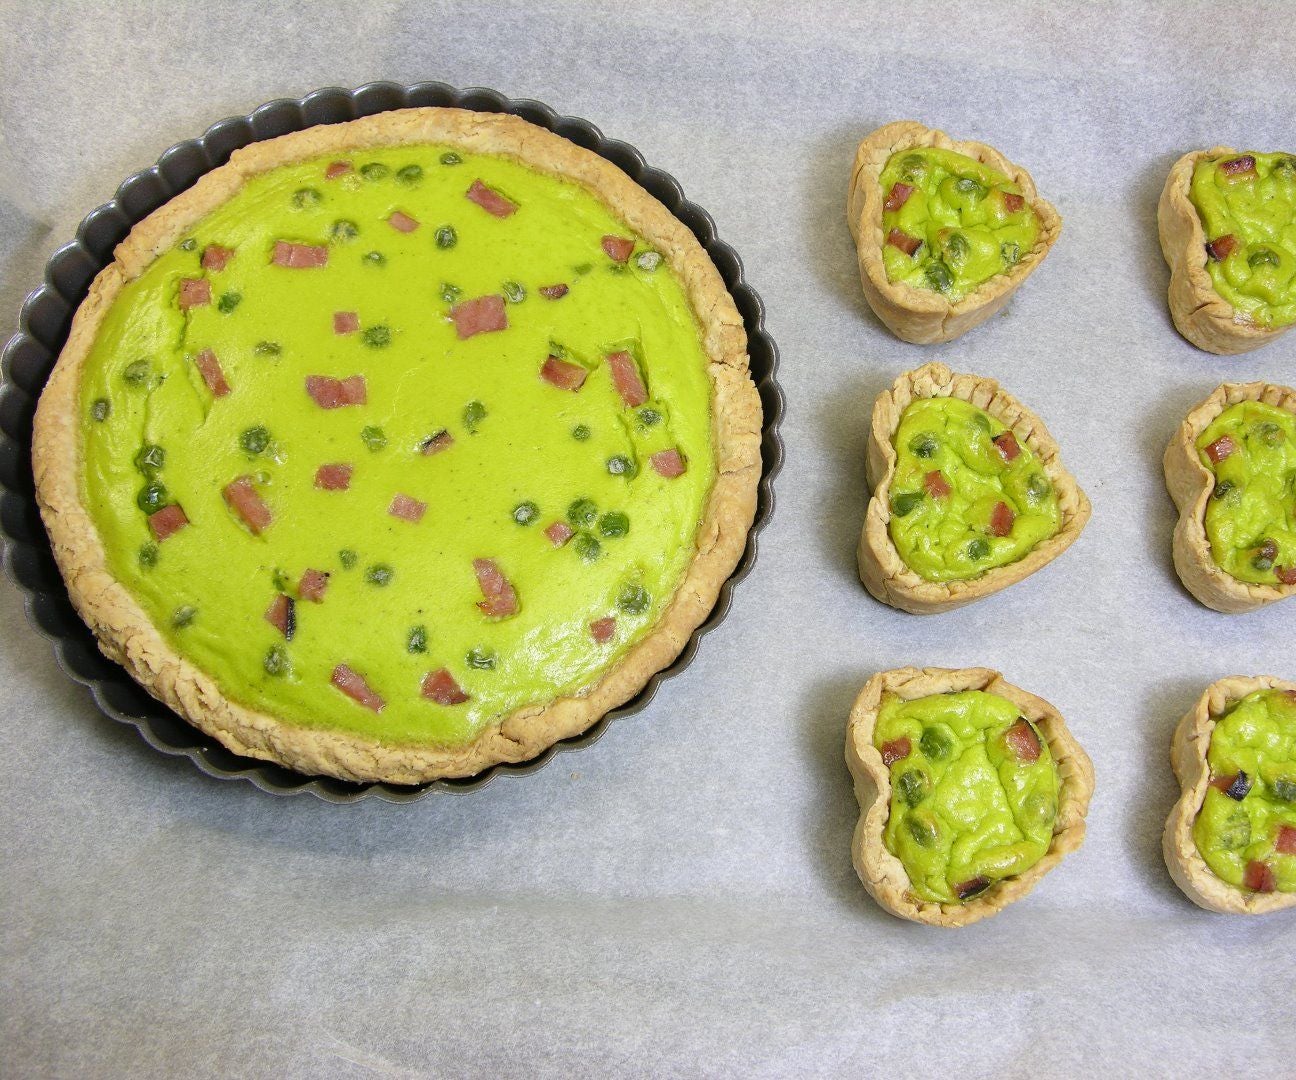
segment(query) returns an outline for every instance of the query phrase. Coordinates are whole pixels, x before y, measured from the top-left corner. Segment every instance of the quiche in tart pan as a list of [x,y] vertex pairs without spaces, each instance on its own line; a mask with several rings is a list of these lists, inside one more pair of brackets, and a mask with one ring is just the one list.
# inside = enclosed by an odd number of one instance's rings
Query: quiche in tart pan
[[760,470],[761,404],[748,372],[744,325],[716,269],[691,232],[612,163],[516,116],[424,107],[318,127],[248,146],[135,227],[83,302],[38,408],[32,449],[38,501],[70,596],[103,648],[153,694],[233,751],[317,775],[412,784],[532,758],[627,700],[681,651],[740,558],[753,517]]

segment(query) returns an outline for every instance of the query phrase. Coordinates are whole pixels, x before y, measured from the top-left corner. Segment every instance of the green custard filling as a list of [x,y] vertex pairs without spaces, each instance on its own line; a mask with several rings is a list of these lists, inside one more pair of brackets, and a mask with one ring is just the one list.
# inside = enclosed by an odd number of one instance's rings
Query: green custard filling
[[[116,575],[180,653],[213,678],[228,698],[304,726],[322,725],[391,743],[463,744],[502,715],[589,686],[655,624],[696,554],[696,535],[714,479],[708,359],[684,288],[667,264],[585,188],[510,160],[427,145],[380,149],[286,166],[256,177],[124,289],[108,314],[86,365],[81,394],[85,497]],[[487,615],[475,561],[489,559],[516,594],[516,612]],[[240,477],[272,517],[258,533],[224,493]],[[618,387],[608,355],[625,353],[647,397],[633,403]],[[422,689],[425,677],[444,668],[468,700],[444,705]],[[540,375],[550,357],[584,373],[583,386],[565,389]],[[382,700],[364,706],[334,683],[341,664]],[[149,515],[174,505],[188,524],[159,539]],[[354,384],[364,378],[363,402],[320,403]],[[503,311],[507,325],[464,335]],[[465,196],[478,180],[492,209]],[[309,247],[291,254],[283,266],[284,242]]]
[[940,397],[915,400],[904,410],[894,441],[897,463],[891,489],[889,536],[906,565],[925,580],[942,582],[968,579],[1023,558],[1032,548],[1058,531],[1060,516],[1057,494],[1033,453],[997,420],[971,403],[956,398]]
[[1205,527],[1214,560],[1225,571],[1239,580],[1260,584],[1296,584],[1296,415],[1265,403],[1246,401],[1230,406],[1215,419],[1196,440],[1201,462],[1215,474],[1215,486],[1205,513]]
[[956,303],[986,281],[1016,265],[1035,246],[1039,233],[1039,219],[1022,195],[1020,187],[1005,176],[970,157],[946,149],[926,148],[896,152],[888,161],[879,180],[885,199],[883,217],[883,259],[888,280],[931,289]]
[[972,690],[904,700],[890,693],[883,698],[874,735],[875,746],[889,764],[892,792],[884,839],[887,850],[903,863],[916,897],[937,903],[960,903],[999,881],[1023,873],[1038,861],[1050,848],[1057,812],[1060,778],[1046,742],[1011,702],[995,694]]
[[1296,695],[1286,691],[1272,689],[1255,692],[1242,699],[1215,724],[1207,757],[1213,779],[1193,828],[1194,839],[1201,856],[1216,875],[1232,885],[1257,891],[1296,892]]
[[1239,311],[1261,326],[1278,327],[1296,322],[1296,157],[1286,153],[1248,153],[1236,157],[1199,160],[1194,168],[1190,189],[1191,200],[1200,216],[1207,242],[1207,268],[1216,291]]

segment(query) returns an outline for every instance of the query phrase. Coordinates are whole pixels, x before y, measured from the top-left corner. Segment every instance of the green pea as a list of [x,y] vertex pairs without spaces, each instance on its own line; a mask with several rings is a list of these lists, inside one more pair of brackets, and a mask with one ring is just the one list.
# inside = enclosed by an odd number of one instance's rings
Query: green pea
[[660,264],[662,260],[661,254],[655,251],[645,251],[638,254],[635,258],[635,264],[642,270],[649,272],[655,271]]
[[394,570],[388,564],[376,563],[366,568],[365,575],[365,580],[369,583],[379,587],[385,587],[390,583],[394,575]]
[[1223,500],[1233,492],[1236,486],[1232,480],[1225,479],[1216,484],[1212,497],[1218,500]]
[[459,154],[453,151],[447,151],[442,154],[439,159],[441,164],[449,166],[453,166],[461,164],[463,159]]
[[165,451],[161,446],[154,444],[144,444],[134,458],[134,464],[138,471],[148,477],[155,477],[162,468],[165,461]]
[[138,552],[138,561],[141,568],[148,569],[156,566],[159,558],[160,550],[159,546],[156,542],[149,541],[141,545]]
[[587,532],[581,532],[575,538],[573,544],[574,549],[582,560],[589,562],[595,561],[601,555],[601,546],[598,540]]
[[1001,244],[1001,257],[1006,267],[1014,266],[1021,260],[1021,254],[1020,245],[1016,242],[1005,242]]
[[286,651],[281,645],[273,645],[267,652],[263,660],[263,666],[266,673],[271,676],[277,678],[288,674],[292,668]]
[[417,624],[408,631],[406,648],[410,654],[418,654],[427,652],[428,636],[426,626]]
[[356,566],[358,557],[356,552],[351,549],[343,549],[339,551],[339,560],[342,567],[347,570],[353,569]]
[[891,501],[891,512],[898,517],[905,517],[920,505],[924,497],[924,492],[908,492],[893,494]]
[[242,294],[236,291],[227,291],[220,296],[217,302],[217,308],[223,314],[231,314],[238,306],[242,300]]
[[362,429],[360,436],[363,443],[371,452],[377,452],[386,447],[388,441],[382,426],[368,425]]
[[400,183],[407,185],[412,185],[416,184],[422,180],[424,172],[423,168],[416,164],[412,164],[401,167],[396,173],[396,180]]
[[187,238],[178,245],[181,250],[188,251],[192,251],[196,249],[196,240],[193,238]]
[[576,265],[572,268],[577,276],[583,276],[587,274],[591,271],[594,264],[587,262]]
[[911,452],[917,457],[926,459],[934,456],[939,448],[939,442],[933,434],[924,432],[914,436],[908,444]]
[[1026,493],[1029,500],[1033,502],[1038,502],[1048,494],[1051,488],[1049,481],[1042,473],[1037,472],[1030,475],[1026,483]]
[[1227,817],[1218,835],[1219,843],[1224,850],[1241,852],[1251,844],[1251,826],[1248,812],[1243,806],[1238,806]]
[[924,755],[933,760],[943,760],[951,755],[954,749],[954,741],[949,732],[939,727],[931,726],[925,728],[919,741],[919,746]]
[[182,629],[190,625],[194,620],[197,614],[197,608],[191,605],[184,605],[177,608],[173,613],[171,622],[173,627],[177,629]]
[[457,244],[457,232],[453,226],[447,224],[437,228],[435,232],[435,242],[437,247],[444,250],[452,248]]
[[919,769],[909,769],[899,775],[896,782],[898,792],[903,802],[910,807],[916,807],[930,793],[932,785],[930,779],[926,773]]
[[362,331],[361,337],[364,344],[371,348],[385,348],[391,343],[391,331],[389,327],[383,324],[379,324],[367,328]]
[[1040,825],[1050,825],[1056,819],[1056,803],[1051,797],[1042,793],[1035,793],[1026,800],[1023,807],[1025,816]]
[[945,292],[953,287],[953,275],[945,263],[940,260],[932,260],[926,267],[924,273],[930,287],[937,291]]
[[1296,802],[1296,777],[1281,776],[1274,779],[1271,785],[1272,794],[1278,799],[1285,802]]
[[1264,421],[1257,425],[1256,432],[1262,444],[1267,447],[1276,447],[1285,441],[1286,436],[1281,426],[1271,421]]
[[978,537],[973,539],[968,545],[967,550],[967,554],[970,559],[974,561],[979,561],[986,558],[990,553],[990,544],[986,539]]
[[919,178],[926,172],[927,164],[924,158],[917,154],[910,154],[900,161],[900,167],[903,178],[907,181]]
[[926,815],[911,814],[904,819],[904,826],[914,842],[924,847],[932,847],[937,843],[939,831],[935,820]]
[[953,232],[946,239],[944,245],[945,252],[950,261],[960,265],[966,258],[970,250],[968,241],[962,233]]
[[389,166],[380,162],[372,162],[364,164],[360,167],[359,171],[362,177],[369,181],[379,181],[388,177],[391,171]]
[[637,474],[637,468],[633,460],[625,455],[614,455],[607,460],[606,465],[607,470],[610,475],[632,477]]
[[628,534],[630,526],[628,515],[622,512],[611,511],[602,515],[598,522],[600,535],[609,538],[623,537]]
[[270,434],[265,426],[257,425],[243,431],[239,438],[239,446],[250,455],[259,455],[267,449],[270,443]]
[[138,388],[146,384],[151,379],[151,366],[147,360],[137,360],[127,365],[123,371],[122,378],[130,386]]
[[469,650],[465,657],[466,664],[471,668],[478,670],[494,670],[497,662],[497,655],[495,651],[483,646],[477,646]]
[[650,596],[646,589],[637,585],[628,585],[621,590],[615,603],[618,609],[628,614],[638,615],[644,613],[649,607],[651,600]]
[[291,198],[291,205],[298,210],[316,206],[322,201],[323,197],[319,190],[312,188],[301,188],[294,192]]
[[525,501],[516,505],[512,512],[512,518],[519,526],[530,526],[539,518],[540,512],[537,504],[531,501]]
[[461,295],[461,289],[453,284],[447,283],[442,283],[439,294],[443,302],[452,303]]
[[488,415],[486,408],[482,402],[474,400],[466,405],[463,412],[463,422],[470,434],[476,434],[478,426]]
[[1256,570],[1262,572],[1272,570],[1275,560],[1263,554],[1258,554],[1251,559],[1251,566]]
[[502,286],[502,291],[507,301],[514,304],[522,302],[526,296],[526,291],[524,287],[518,283],[513,281],[505,281]]
[[152,480],[141,489],[137,497],[137,503],[140,509],[147,514],[152,514],[166,506],[168,499],[168,491],[160,481]]
[[91,409],[91,417],[96,422],[103,422],[110,415],[110,403],[107,398],[101,398],[96,399],[92,404]]
[[359,235],[359,227],[355,222],[347,219],[338,219],[331,224],[330,231],[330,237],[333,242],[340,243],[348,243],[354,241]]
[[1296,158],[1288,157],[1280,159],[1274,164],[1272,174],[1278,177],[1289,180],[1296,179]]
[[257,343],[253,350],[255,354],[261,356],[279,356],[282,352],[282,346],[278,343],[271,341],[262,341]]
[[638,417],[640,425],[646,428],[655,426],[662,421],[663,417],[659,411],[649,406],[644,406],[639,410]]
[[1279,266],[1281,262],[1279,255],[1271,249],[1262,247],[1252,252],[1247,259],[1248,265],[1253,268],[1258,268],[1262,266]]
[[581,424],[573,427],[571,434],[574,439],[578,441],[585,441],[589,439],[591,435],[590,429],[587,425]]
[[977,180],[961,176],[954,181],[954,189],[960,194],[978,200],[984,198],[987,193],[987,188]]
[[385,265],[387,260],[385,255],[377,250],[367,252],[363,256],[363,261],[374,266],[381,266]]
[[283,593],[287,593],[290,588],[290,584],[288,576],[282,568],[276,567],[272,570],[271,576],[274,589],[278,592]]
[[576,499],[569,506],[566,513],[567,521],[573,526],[579,528],[587,527],[593,524],[598,514],[597,505],[591,500],[587,498]]

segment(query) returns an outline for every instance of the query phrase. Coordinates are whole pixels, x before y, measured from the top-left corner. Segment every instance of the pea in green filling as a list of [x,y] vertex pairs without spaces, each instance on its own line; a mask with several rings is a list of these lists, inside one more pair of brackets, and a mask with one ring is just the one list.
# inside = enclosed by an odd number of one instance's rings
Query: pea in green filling
[[1275,850],[1283,827],[1296,831],[1296,695],[1271,688],[1249,694],[1216,721],[1207,756],[1213,780],[1192,831],[1200,855],[1218,878],[1243,889],[1251,863],[1267,865],[1277,891],[1296,892],[1296,853]]
[[884,840],[887,850],[903,863],[915,896],[936,903],[960,903],[999,881],[1025,872],[1047,852],[1052,842],[1060,782],[1046,740],[1031,726],[1040,750],[1036,761],[1022,760],[1005,734],[1017,723],[1026,724],[1015,705],[998,695],[971,690],[904,701],[892,693],[883,696],[873,742],[889,763],[892,793]]
[[[1034,248],[1039,232],[1038,216],[1021,195],[1021,188],[1004,175],[963,154],[939,148],[919,148],[893,153],[879,179],[886,204],[883,213],[883,258],[888,280],[937,291],[955,304],[987,280],[1010,269]],[[904,249],[916,241],[920,244],[911,254]]]
[[987,412],[961,399],[943,397],[915,400],[905,409],[894,440],[897,462],[891,489],[890,537],[908,568],[928,581],[964,580],[1018,560],[1059,529],[1060,517],[1057,494],[1033,453]]
[[1199,160],[1194,168],[1189,195],[1200,217],[1207,243],[1207,268],[1216,291],[1236,309],[1264,327],[1281,327],[1296,322],[1296,156],[1287,153],[1247,153],[1231,157]]
[[1201,462],[1215,475],[1215,486],[1205,513],[1205,527],[1214,561],[1226,572],[1241,581],[1275,586],[1289,576],[1296,577],[1296,415],[1268,404],[1242,401],[1223,411],[1195,441]]

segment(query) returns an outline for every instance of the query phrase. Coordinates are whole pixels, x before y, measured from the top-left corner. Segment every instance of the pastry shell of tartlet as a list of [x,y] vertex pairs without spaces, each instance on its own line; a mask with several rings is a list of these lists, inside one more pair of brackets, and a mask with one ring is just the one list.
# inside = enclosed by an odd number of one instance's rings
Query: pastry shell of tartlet
[[[984,143],[956,140],[915,121],[897,121],[881,127],[864,139],[857,150],[848,190],[847,221],[857,246],[861,282],[866,299],[879,319],[900,339],[917,344],[948,342],[980,324],[1003,307],[1017,288],[1040,264],[1061,233],[1061,219],[1054,207],[1038,195],[1030,174]],[[987,280],[957,303],[952,303],[937,291],[888,280],[883,258],[883,205],[888,193],[881,191],[880,176],[895,152],[927,147],[946,149],[968,156],[1007,176],[1015,184],[1038,217],[1040,226],[1037,241],[1016,265]]]
[[[847,726],[845,753],[861,812],[852,841],[852,860],[865,889],[884,909],[901,918],[930,925],[959,928],[993,915],[1025,895],[1068,853],[1080,848],[1085,834],[1085,817],[1095,784],[1091,759],[1070,733],[1060,713],[1046,701],[1005,681],[999,672],[985,668],[942,669],[909,667],[881,672],[869,679],[856,699]],[[1058,807],[1051,846],[1039,860],[1020,875],[996,883],[982,893],[962,903],[942,904],[919,899],[910,892],[910,880],[901,860],[886,850],[883,833],[889,817],[891,793],[890,772],[874,742],[874,733],[883,695],[890,692],[905,700],[967,690],[980,690],[1003,697],[1017,706],[1048,744],[1059,778]]]
[[1241,699],[1254,692],[1274,688],[1296,693],[1296,684],[1270,676],[1230,676],[1211,683],[1177,725],[1171,748],[1171,764],[1182,791],[1167,821],[1163,835],[1163,853],[1168,870],[1177,885],[1195,904],[1215,912],[1241,914],[1260,914],[1296,906],[1296,893],[1255,893],[1222,880],[1210,868],[1197,849],[1192,828],[1203,804],[1210,782],[1210,768],[1207,756],[1217,719]]
[[[952,372],[946,365],[934,362],[900,375],[890,389],[880,394],[874,405],[866,463],[867,477],[872,492],[856,553],[861,580],[872,596],[889,605],[916,615],[951,610],[998,591],[1034,573],[1066,550],[1082,531],[1092,512],[1088,499],[1061,462],[1060,451],[1039,417],[989,378]],[[1005,425],[1035,456],[1058,495],[1060,528],[1014,563],[990,569],[975,578],[946,582],[927,581],[908,567],[889,536],[890,493],[898,458],[893,443],[904,410],[913,400],[951,396],[974,404]]]
[[1240,152],[1227,147],[1216,147],[1209,150],[1194,151],[1181,156],[1170,169],[1159,201],[1157,217],[1160,246],[1171,271],[1168,300],[1172,320],[1182,336],[1197,347],[1215,354],[1240,354],[1268,344],[1289,330],[1291,326],[1270,328],[1257,324],[1217,292],[1207,268],[1206,238],[1200,216],[1189,195],[1194,170],[1199,160],[1236,157]]
[[1204,430],[1228,408],[1239,402],[1259,401],[1296,414],[1296,390],[1278,385],[1257,382],[1242,384],[1225,383],[1189,412],[1169,442],[1162,461],[1167,487],[1180,513],[1173,536],[1172,552],[1175,569],[1187,590],[1204,605],[1224,613],[1244,613],[1296,594],[1296,585],[1245,583],[1223,570],[1215,560],[1205,528],[1205,513],[1215,485],[1215,475],[1202,463],[1195,442]]

